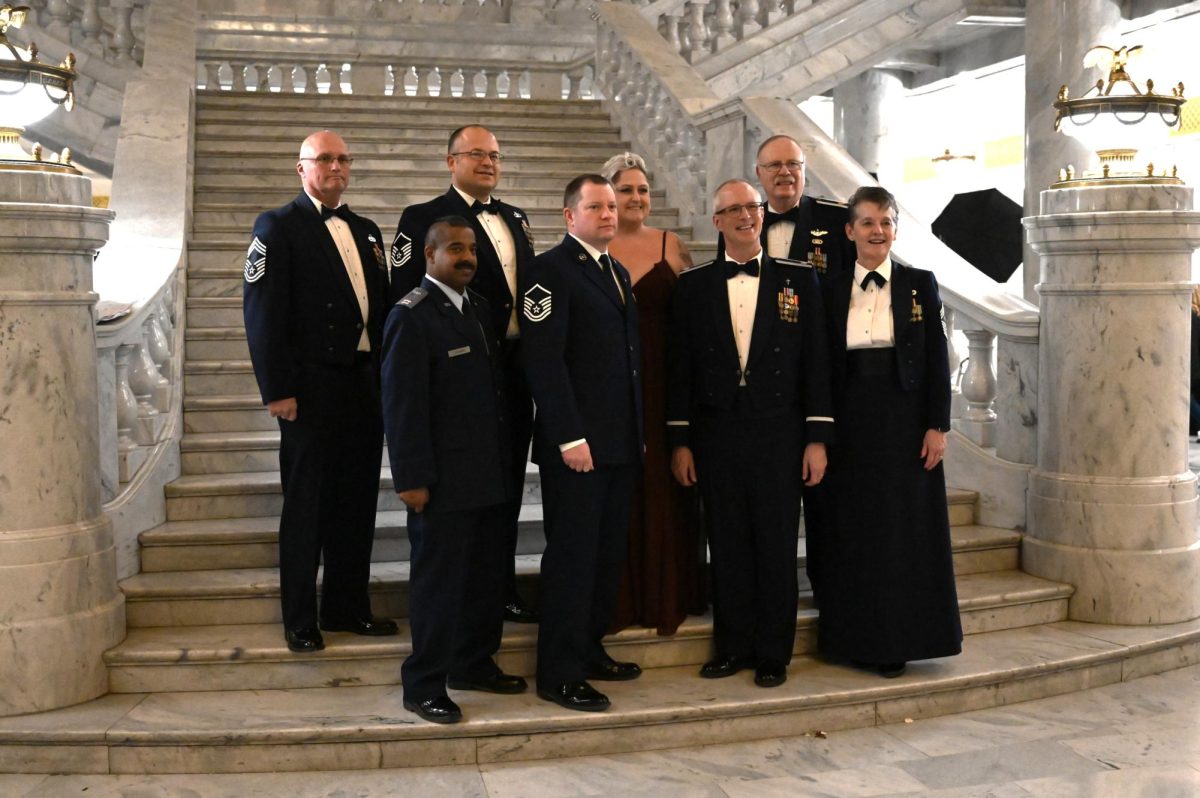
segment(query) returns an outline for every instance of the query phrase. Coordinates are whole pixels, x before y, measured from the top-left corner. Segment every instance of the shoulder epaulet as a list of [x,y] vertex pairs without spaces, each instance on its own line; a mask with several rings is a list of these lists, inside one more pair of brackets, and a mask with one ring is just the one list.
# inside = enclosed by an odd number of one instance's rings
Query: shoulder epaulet
[[815,197],[814,200],[818,203],[823,205],[841,208],[848,208],[847,203],[827,198]]
[[423,287],[416,287],[401,299],[398,304],[408,307],[414,307],[427,297],[429,292]]
[[785,258],[774,258],[773,261],[776,265],[797,268],[813,268],[813,263],[806,261],[802,261]]
[[681,277],[688,274],[699,271],[715,262],[715,259],[698,264],[696,264],[686,269],[680,273]]

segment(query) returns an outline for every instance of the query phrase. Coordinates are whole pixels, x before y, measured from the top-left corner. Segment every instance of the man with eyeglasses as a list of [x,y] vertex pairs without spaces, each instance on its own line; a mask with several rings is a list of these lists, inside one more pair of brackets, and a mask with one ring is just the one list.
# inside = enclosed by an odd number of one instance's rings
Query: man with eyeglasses
[[767,199],[762,230],[762,245],[770,256],[812,263],[821,278],[834,275],[847,268],[853,269],[855,261],[854,246],[843,233],[849,216],[845,204],[833,200],[804,196],[806,160],[803,152],[796,140],[786,134],[769,137],[759,148],[756,157],[756,175]]
[[[291,203],[258,216],[244,264],[244,319],[250,353],[262,400],[280,426],[280,473],[284,500],[279,529],[280,588],[285,638],[292,652],[311,652],[325,648],[320,629],[375,636],[397,634],[395,621],[374,618],[367,593],[379,483],[383,433],[379,387],[379,352],[385,311],[387,267],[380,228],[342,203],[353,160],[342,137],[330,131],[319,131],[304,139],[296,168],[304,189]],[[316,586],[318,565],[325,560],[319,615]]]
[[801,486],[821,483],[826,466],[825,444],[833,439],[829,357],[820,288],[814,270],[804,263],[769,256],[760,241],[763,209],[758,192],[748,181],[738,179],[725,182],[715,191],[713,224],[724,237],[725,251],[719,260],[683,272],[674,293],[668,340],[667,381],[668,444],[673,447],[672,472],[682,486],[698,484],[708,513],[714,602],[714,655],[699,671],[703,678],[724,678],[754,667],[756,684],[763,688],[784,684],[794,644],[798,603],[796,561]]
[[[491,306],[494,331],[501,344],[501,362],[504,375],[511,433],[510,474],[518,485],[523,483],[532,432],[533,407],[528,388],[519,365],[520,336],[515,299],[519,277],[534,257],[534,243],[526,212],[493,196],[502,170],[502,157],[496,137],[484,126],[468,125],[455,130],[449,137],[445,161],[453,183],[445,194],[423,203],[410,205],[403,211],[391,250],[390,302],[395,303],[421,284],[425,268],[420,252],[432,222],[445,216],[462,216],[469,220],[476,237],[478,266],[470,288],[483,296]],[[507,554],[504,619],[522,623],[535,623],[538,616],[520,599],[515,586],[515,556],[522,491],[518,491],[508,504],[498,533],[503,539]],[[411,540],[412,546],[419,546],[419,540]]]

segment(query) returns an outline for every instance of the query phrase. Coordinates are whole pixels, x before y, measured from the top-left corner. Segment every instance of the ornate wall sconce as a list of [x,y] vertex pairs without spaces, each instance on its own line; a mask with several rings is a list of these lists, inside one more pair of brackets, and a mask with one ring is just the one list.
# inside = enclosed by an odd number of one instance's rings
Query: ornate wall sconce
[[29,7],[4,4],[0,6],[0,169],[55,171],[78,173],[70,163],[70,152],[66,149],[56,161],[43,160],[41,145],[35,145],[32,157],[20,148],[19,139],[26,127],[42,119],[61,106],[70,111],[74,102],[75,58],[72,53],[58,66],[39,62],[36,44],[23,48],[8,42],[7,30],[21,27],[29,11]]

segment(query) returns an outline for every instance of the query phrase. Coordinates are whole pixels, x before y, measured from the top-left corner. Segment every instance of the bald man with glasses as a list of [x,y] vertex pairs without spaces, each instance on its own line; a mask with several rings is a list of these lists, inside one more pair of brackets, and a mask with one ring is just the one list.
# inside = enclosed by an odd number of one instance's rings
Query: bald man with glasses
[[[533,404],[524,374],[519,363],[521,343],[515,300],[518,282],[534,258],[534,242],[526,212],[495,197],[504,162],[497,139],[485,126],[469,124],[450,133],[445,161],[453,183],[446,193],[427,202],[411,205],[403,211],[391,249],[390,300],[393,304],[421,285],[426,270],[422,250],[428,229],[439,217],[458,216],[468,219],[476,239],[477,270],[469,288],[485,298],[491,309],[492,331],[501,344],[500,356],[511,436],[507,474],[519,487],[523,482],[532,434]],[[506,557],[504,618],[515,623],[535,623],[538,616],[520,599],[515,586],[515,556],[522,491],[518,490],[505,508],[500,530]],[[419,539],[409,540],[414,547],[421,545]]]

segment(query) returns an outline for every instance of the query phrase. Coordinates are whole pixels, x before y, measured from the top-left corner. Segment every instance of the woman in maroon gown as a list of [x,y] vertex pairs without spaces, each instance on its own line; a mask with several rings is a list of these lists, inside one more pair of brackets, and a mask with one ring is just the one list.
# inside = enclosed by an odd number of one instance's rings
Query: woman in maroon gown
[[670,453],[666,445],[665,380],[666,334],[670,303],[678,273],[693,264],[687,248],[676,234],[645,225],[651,210],[650,190],[643,158],[627,152],[607,160],[601,173],[614,184],[618,206],[618,233],[609,246],[609,252],[628,269],[638,305],[641,338],[645,441],[644,475],[634,498],[627,559],[610,632],[634,625],[656,628],[660,635],[672,635],[688,614],[705,611],[703,556],[694,491],[680,487],[670,474]]

